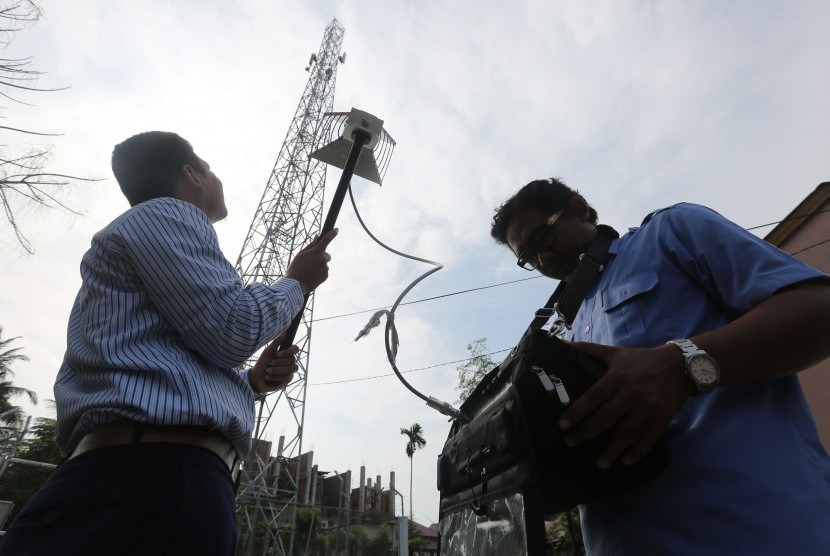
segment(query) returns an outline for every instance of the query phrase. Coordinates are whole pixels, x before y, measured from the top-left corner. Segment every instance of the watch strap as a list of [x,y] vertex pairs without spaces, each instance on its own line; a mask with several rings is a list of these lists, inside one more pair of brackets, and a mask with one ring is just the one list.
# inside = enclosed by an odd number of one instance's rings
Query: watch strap
[[667,343],[675,345],[681,349],[685,355],[690,355],[696,352],[703,351],[693,342],[689,339],[677,339],[668,341]]
[[700,348],[690,339],[675,339],[667,342],[667,344],[672,344],[678,347],[682,350],[684,358],[684,373],[688,379],[694,386],[697,394],[706,393],[712,391],[717,385],[719,381],[717,378],[712,384],[705,384],[698,381],[690,370],[689,366],[691,357],[692,358],[696,355],[700,355],[710,359],[717,369],[717,362],[704,350]]

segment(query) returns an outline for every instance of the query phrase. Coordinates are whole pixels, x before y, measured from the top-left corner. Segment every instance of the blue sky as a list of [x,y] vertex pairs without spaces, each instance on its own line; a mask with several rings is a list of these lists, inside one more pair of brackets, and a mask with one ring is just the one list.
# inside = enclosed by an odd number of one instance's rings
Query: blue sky
[[[374,0],[354,2],[99,0],[43,0],[44,20],[20,33],[3,57],[32,56],[44,87],[71,87],[65,91],[25,95],[30,106],[4,104],[8,125],[57,132],[50,169],[104,179],[69,190],[64,200],[85,214],[77,218],[56,212],[27,211],[24,229],[35,243],[36,255],[24,256],[4,230],[1,237],[0,319],[5,337],[16,336],[31,361],[15,365],[18,383],[48,398],[64,349],[66,319],[79,284],[78,264],[92,234],[127,208],[107,167],[112,146],[129,135],[152,128],[183,134],[224,181],[230,217],[216,226],[224,252],[234,262],[308,77],[303,69],[333,16],[345,26],[346,64],[339,68],[335,109],[361,108],[383,119],[397,146],[382,188],[359,179],[352,184],[362,216],[375,234],[396,249],[445,264],[445,269],[415,287],[407,301],[527,278],[507,251],[488,239],[492,209],[528,180],[557,175],[582,192],[599,211],[601,221],[621,229],[637,224],[648,211],[684,200],[708,205],[746,227],[778,221],[830,174],[828,33],[829,4],[822,1],[557,1],[477,2]],[[434,463],[449,429],[445,418],[426,407],[393,378],[354,380],[389,373],[380,329],[356,344],[352,341],[369,314],[320,321],[314,326],[303,447],[313,450],[321,469],[352,469],[355,481],[362,464],[370,477],[396,472],[399,487],[408,483],[409,467],[399,429],[419,421],[426,431],[427,447],[415,455],[415,517],[426,525],[438,518]],[[398,363],[404,371],[464,359],[467,344],[483,336],[493,351],[509,348],[556,283],[537,279],[401,307],[397,320],[402,342]],[[347,205],[339,219],[330,279],[317,293],[314,317],[323,318],[391,304],[406,285],[428,267],[390,255],[366,238]],[[449,364],[406,375],[417,388],[440,399],[455,401],[456,365]],[[279,422],[267,433],[275,440],[284,430]],[[28,409],[37,416],[49,412],[42,404]],[[328,180],[332,192],[340,173],[331,171]],[[0,143],[32,140],[11,135]]]

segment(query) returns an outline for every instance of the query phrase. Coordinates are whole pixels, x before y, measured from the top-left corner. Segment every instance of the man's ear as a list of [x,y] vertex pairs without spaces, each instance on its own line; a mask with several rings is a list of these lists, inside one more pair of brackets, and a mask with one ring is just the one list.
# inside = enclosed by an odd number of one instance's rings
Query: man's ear
[[190,164],[185,164],[182,168],[182,174],[188,188],[194,188],[200,191],[204,190],[204,176]]
[[189,165],[185,165],[181,167],[175,190],[172,196],[178,199],[196,204],[196,202],[204,191],[204,186],[196,169]]
[[587,201],[577,193],[570,198],[569,203],[568,211],[581,221],[587,221],[590,217],[590,213]]

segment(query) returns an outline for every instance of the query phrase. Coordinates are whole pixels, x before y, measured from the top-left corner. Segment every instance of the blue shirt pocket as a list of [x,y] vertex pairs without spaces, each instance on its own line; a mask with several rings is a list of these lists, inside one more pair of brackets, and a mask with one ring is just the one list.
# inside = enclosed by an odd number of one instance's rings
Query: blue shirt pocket
[[650,270],[627,277],[623,283],[605,289],[600,292],[602,309],[605,314],[609,331],[616,345],[631,345],[626,342],[621,344],[620,340],[626,339],[637,344],[647,336],[646,329],[640,308],[647,293],[655,289],[659,282],[657,271]]

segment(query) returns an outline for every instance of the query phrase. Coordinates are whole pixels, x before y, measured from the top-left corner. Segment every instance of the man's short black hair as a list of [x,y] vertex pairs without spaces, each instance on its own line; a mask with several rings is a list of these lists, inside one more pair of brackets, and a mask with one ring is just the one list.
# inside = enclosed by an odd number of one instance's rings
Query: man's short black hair
[[190,143],[175,133],[159,131],[149,131],[132,136],[116,146],[113,150],[111,164],[114,175],[131,206],[159,197],[166,197],[174,195],[183,166],[190,165],[200,172],[205,172],[201,161],[194,151]]
[[[491,230],[491,235],[499,244],[507,244],[507,230],[514,217],[519,213],[528,210],[532,210],[547,217],[561,209],[567,209],[571,198],[579,193],[557,178],[531,181],[495,210]],[[596,226],[598,217],[596,210],[589,206],[589,221]]]

